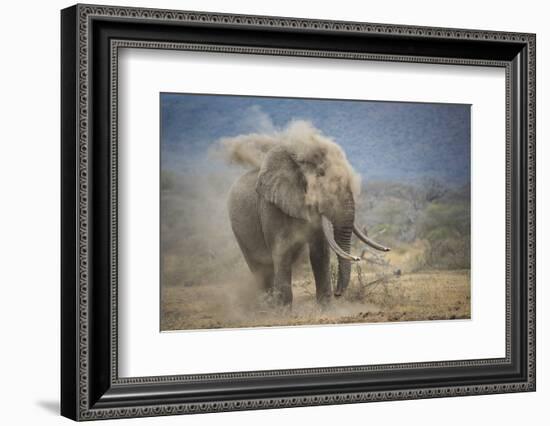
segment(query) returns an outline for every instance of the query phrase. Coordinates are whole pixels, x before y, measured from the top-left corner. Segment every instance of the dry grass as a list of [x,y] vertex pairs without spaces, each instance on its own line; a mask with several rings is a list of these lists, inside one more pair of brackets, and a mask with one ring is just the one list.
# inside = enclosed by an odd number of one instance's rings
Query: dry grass
[[344,297],[334,299],[329,306],[322,308],[315,302],[315,289],[313,281],[305,273],[303,278],[294,280],[293,287],[294,300],[292,309],[277,308],[270,306],[260,292],[254,290],[251,284],[243,280],[187,286],[167,286],[163,288],[161,302],[161,330],[168,330],[254,327],[404,321],[470,319],[470,270],[455,271],[411,272],[402,271],[400,276],[395,275],[390,263],[382,266],[368,266],[368,273],[363,271],[367,266],[354,269],[350,286]]

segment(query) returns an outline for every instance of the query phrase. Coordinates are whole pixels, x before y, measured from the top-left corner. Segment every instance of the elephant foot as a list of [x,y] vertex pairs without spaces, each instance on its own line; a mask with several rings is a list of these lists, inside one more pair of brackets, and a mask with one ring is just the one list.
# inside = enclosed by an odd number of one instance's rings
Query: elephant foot
[[273,305],[277,307],[291,307],[292,303],[292,292],[289,290],[285,290],[273,289],[271,293],[271,300]]
[[332,301],[332,295],[330,294],[324,294],[320,295],[317,295],[317,303],[322,307],[329,307]]

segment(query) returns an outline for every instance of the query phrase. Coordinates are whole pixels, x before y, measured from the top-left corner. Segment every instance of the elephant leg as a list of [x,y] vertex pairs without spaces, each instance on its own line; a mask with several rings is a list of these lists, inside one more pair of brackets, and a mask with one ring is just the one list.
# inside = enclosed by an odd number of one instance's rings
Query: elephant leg
[[283,252],[276,252],[274,256],[274,269],[273,292],[274,301],[279,304],[287,305],[291,305],[293,297],[291,284],[292,280],[292,264],[295,257],[295,252],[290,250],[286,250]]
[[272,292],[273,288],[274,276],[274,270],[273,265],[256,264],[250,267],[251,270],[255,278],[258,288],[268,293]]
[[264,268],[262,272],[261,283],[263,289],[267,292],[272,292],[274,283],[274,270],[272,265],[264,267]]
[[332,292],[330,276],[330,250],[322,232],[320,232],[315,234],[309,244],[309,252],[310,260],[314,276],[316,287],[316,297],[318,302],[322,304],[330,303]]
[[271,292],[273,285],[274,269],[272,263],[266,263],[265,255],[263,260],[258,258],[258,253],[255,253],[251,250],[243,243],[242,239],[236,236],[237,241],[241,249],[244,258],[254,278],[256,284],[258,288],[267,292]]

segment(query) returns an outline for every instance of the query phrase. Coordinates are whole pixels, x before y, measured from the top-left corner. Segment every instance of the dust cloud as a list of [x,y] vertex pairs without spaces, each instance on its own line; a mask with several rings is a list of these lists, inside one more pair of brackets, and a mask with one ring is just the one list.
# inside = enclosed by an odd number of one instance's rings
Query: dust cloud
[[287,127],[282,130],[266,134],[253,133],[230,138],[221,138],[218,149],[218,155],[225,159],[231,164],[235,164],[254,169],[260,168],[270,149],[276,146],[282,146],[298,164],[306,180],[307,185],[306,194],[306,207],[318,208],[321,203],[335,203],[339,201],[334,196],[350,188],[356,201],[360,195],[361,177],[354,171],[341,147],[309,122],[302,120],[296,120],[289,123]]

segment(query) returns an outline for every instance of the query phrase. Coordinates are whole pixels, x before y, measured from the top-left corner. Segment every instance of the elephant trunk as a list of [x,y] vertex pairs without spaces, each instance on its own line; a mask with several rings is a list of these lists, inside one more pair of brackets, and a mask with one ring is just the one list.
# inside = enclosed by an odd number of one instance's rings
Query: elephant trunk
[[[355,211],[354,202],[351,193],[344,202],[340,213],[333,222],[333,233],[335,242],[346,254],[350,255],[351,245],[351,238],[353,230]],[[350,279],[351,267],[351,263],[349,259],[339,256],[338,259],[338,275],[336,287],[334,291],[334,296],[340,296],[348,286]]]
[[[342,257],[338,257],[338,274],[336,287],[334,291],[334,296],[340,296],[348,286],[350,280],[351,266],[351,261]],[[342,227],[334,227],[334,238],[337,243],[346,253],[350,254],[351,242],[351,235],[352,231],[351,227]]]

